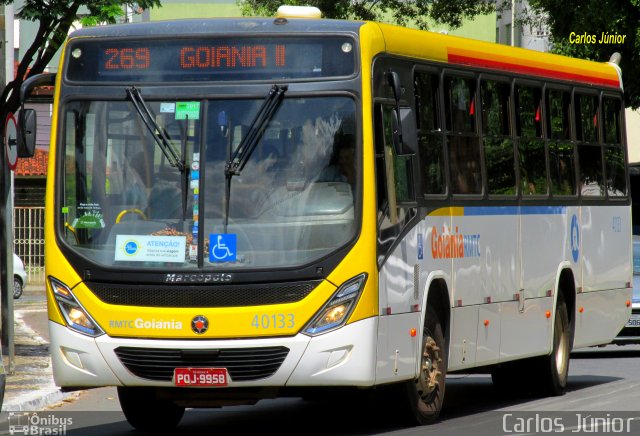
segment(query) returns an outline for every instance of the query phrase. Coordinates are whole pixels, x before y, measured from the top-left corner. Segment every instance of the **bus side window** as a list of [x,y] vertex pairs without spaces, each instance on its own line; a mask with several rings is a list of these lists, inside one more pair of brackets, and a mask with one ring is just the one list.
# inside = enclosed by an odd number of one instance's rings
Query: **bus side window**
[[576,126],[576,137],[578,144],[578,148],[580,175],[580,190],[582,195],[588,197],[603,197],[605,193],[602,147],[599,143],[599,133],[598,123],[599,113],[599,98],[595,95],[590,95],[575,93],[574,98]]
[[425,196],[431,195],[446,194],[446,188],[443,133],[441,126],[439,96],[440,85],[438,75],[418,71],[414,79],[417,119],[419,132],[418,139],[420,158],[420,169],[422,173],[422,191]]
[[625,163],[625,159],[624,148],[622,144],[621,137],[620,115],[621,109],[621,100],[614,98],[604,97],[602,101],[603,131],[603,137],[605,145],[605,164],[607,192],[609,196],[625,196],[627,192],[625,173],[624,167]]
[[540,87],[519,85],[515,87],[516,109],[516,128],[518,147],[521,192],[523,196],[548,196],[547,168],[545,146],[542,133],[542,93]]
[[483,145],[487,172],[487,187],[489,195],[507,195],[514,196],[516,192],[516,186],[513,139],[510,135],[509,111],[510,85],[504,82],[484,81],[481,84],[481,93]]
[[481,163],[479,142],[475,127],[475,80],[461,77],[446,76],[444,80],[445,110],[446,116],[447,138],[452,189],[453,194],[482,194],[482,189]]
[[555,196],[576,195],[576,172],[574,146],[571,141],[570,120],[570,109],[571,97],[568,91],[553,89],[547,89],[546,94],[547,122],[547,131],[551,186],[551,193]]

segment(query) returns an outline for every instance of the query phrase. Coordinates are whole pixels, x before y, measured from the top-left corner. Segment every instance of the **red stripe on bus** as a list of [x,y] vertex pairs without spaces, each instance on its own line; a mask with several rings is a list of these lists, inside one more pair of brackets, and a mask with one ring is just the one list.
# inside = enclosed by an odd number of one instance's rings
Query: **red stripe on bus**
[[485,59],[475,58],[448,53],[448,61],[452,63],[477,66],[492,69],[504,70],[506,71],[524,73],[530,75],[538,75],[551,78],[576,81],[592,84],[599,84],[619,88],[619,79],[614,80],[559,71],[550,70],[511,63],[493,61]]

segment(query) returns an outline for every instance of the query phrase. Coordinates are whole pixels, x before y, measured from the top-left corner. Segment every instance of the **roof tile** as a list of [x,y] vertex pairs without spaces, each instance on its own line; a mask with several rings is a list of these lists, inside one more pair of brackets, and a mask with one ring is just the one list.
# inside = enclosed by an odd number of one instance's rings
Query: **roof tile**
[[17,167],[14,174],[18,177],[25,176],[43,176],[47,174],[48,160],[48,151],[40,149],[36,149],[34,156],[30,158],[22,158],[18,159]]

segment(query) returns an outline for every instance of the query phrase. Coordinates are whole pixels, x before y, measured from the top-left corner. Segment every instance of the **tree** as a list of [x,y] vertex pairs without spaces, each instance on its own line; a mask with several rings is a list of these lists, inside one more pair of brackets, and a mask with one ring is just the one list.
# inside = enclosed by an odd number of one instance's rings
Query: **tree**
[[[63,43],[74,23],[79,20],[85,25],[94,25],[100,23],[115,23],[117,18],[123,14],[123,5],[143,9],[160,6],[161,0],[140,0],[136,2],[129,0],[25,0],[23,6],[17,12],[16,17],[25,20],[37,22],[38,28],[32,44],[28,47],[19,63],[16,73],[16,77],[12,80],[7,76],[8,82],[0,95],[0,120],[5,120],[8,113],[16,112],[19,107],[19,93],[20,87],[25,79],[31,76],[42,73]],[[0,0],[0,5],[13,4],[14,0]]]
[[[460,27],[463,19],[495,11],[495,1],[489,0],[289,0],[286,4],[293,5],[316,6],[321,10],[325,18],[386,21],[390,18],[395,24],[404,25],[412,23],[419,28],[427,30],[430,20],[449,25],[454,28]],[[274,16],[278,7],[283,4],[282,0],[237,0],[244,15]]]
[[[541,20],[545,22],[549,29],[554,52],[574,57],[603,62],[608,61],[614,52],[619,52],[622,56],[620,66],[622,70],[626,105],[633,108],[640,108],[640,0],[530,0],[529,2],[537,18],[528,17],[529,23]],[[602,35],[621,35],[611,43],[603,43],[599,42]],[[592,36],[594,40],[581,36]]]

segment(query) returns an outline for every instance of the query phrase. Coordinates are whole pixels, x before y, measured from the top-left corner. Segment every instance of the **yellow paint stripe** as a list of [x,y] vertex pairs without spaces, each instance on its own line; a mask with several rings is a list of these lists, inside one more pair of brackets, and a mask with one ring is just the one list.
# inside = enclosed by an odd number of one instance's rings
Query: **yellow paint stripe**
[[439,208],[429,213],[428,216],[464,216],[464,207],[446,207],[442,208]]

